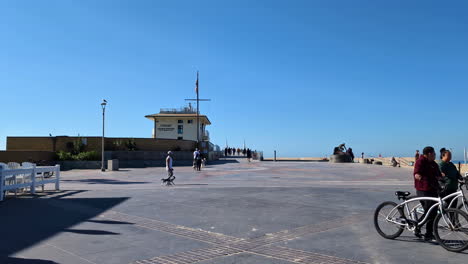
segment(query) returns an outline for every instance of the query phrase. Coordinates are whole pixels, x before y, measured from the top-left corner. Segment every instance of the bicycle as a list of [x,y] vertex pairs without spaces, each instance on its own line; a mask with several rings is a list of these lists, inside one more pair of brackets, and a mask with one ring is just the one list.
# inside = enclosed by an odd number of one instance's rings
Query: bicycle
[[[448,202],[448,204],[447,208],[454,208],[454,203],[457,201],[461,200],[461,202],[457,207],[457,209],[459,209],[468,213],[468,201],[466,197],[467,197],[468,193],[465,193],[464,188],[468,191],[468,174],[467,172],[467,176],[462,178],[464,179],[459,181],[459,191],[453,193],[443,197],[442,200],[446,206]],[[411,215],[414,211],[415,212],[419,215],[423,215],[424,213],[424,209],[423,209],[421,204],[419,203],[409,211]],[[416,198],[416,196],[411,196],[407,198],[409,199]],[[418,219],[420,219],[419,216]]]
[[[374,224],[377,231],[382,237],[389,239],[394,239],[400,236],[405,229],[416,234],[421,227],[426,223],[430,215],[433,210],[439,210],[435,218],[433,228],[435,239],[442,247],[449,251],[456,252],[465,251],[468,247],[468,214],[461,210],[453,208],[446,208],[445,203],[439,192],[439,197],[417,197],[411,198],[409,192],[396,191],[395,194],[399,200],[404,200],[400,204],[390,201],[384,202],[377,207],[374,216]],[[421,201],[431,201],[436,202],[430,208],[422,220],[418,216],[417,212],[418,205],[410,208],[409,204],[413,202],[419,202]],[[393,228],[389,231],[383,229],[387,226]]]

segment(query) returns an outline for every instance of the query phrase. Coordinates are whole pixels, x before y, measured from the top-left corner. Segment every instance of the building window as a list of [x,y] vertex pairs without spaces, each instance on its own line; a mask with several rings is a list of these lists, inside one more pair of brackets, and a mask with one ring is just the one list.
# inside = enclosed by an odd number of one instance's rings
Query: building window
[[183,134],[183,125],[178,125],[178,134]]
[[179,137],[176,139],[180,140],[183,140],[183,137]]
[[183,120],[178,120],[179,125],[181,123],[183,123]]
[[193,120],[188,120],[188,124],[193,124]]

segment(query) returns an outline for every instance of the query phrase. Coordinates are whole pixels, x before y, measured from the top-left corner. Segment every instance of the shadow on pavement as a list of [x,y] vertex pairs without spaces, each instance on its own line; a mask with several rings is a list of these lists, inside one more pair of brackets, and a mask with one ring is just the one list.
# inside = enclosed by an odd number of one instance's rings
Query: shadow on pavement
[[63,232],[67,232],[72,233],[90,235],[118,235],[121,233],[117,233],[101,230],[93,230],[75,229],[64,229]]
[[[29,260],[17,258],[9,257],[20,251],[38,244],[42,241],[55,235],[62,232],[73,232],[82,234],[97,235],[107,235],[111,232],[100,230],[73,230],[68,228],[89,220],[97,216],[128,199],[126,196],[119,198],[73,198],[57,199],[53,198],[47,199],[26,198],[10,199],[4,202],[0,203],[0,263],[4,264],[23,263],[35,263],[39,264],[56,263],[51,261],[29,259]],[[118,235],[115,232],[110,234]]]
[[128,181],[123,181],[107,179],[82,179],[80,180],[60,180],[63,182],[76,182],[94,184],[109,184],[116,185],[135,184],[142,184],[149,183],[151,182],[146,182]]
[[5,264],[59,264],[56,262],[47,260],[33,259],[25,259],[9,257],[0,257],[0,263]]

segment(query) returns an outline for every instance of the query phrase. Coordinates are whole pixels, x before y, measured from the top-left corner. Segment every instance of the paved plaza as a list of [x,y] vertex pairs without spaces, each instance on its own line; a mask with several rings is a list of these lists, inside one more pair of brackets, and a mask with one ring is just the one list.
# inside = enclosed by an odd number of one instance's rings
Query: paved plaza
[[333,164],[318,162],[247,162],[243,159],[229,159],[212,164],[200,172],[194,172],[191,167],[175,167],[176,185],[172,187],[161,186],[160,180],[165,174],[164,168],[123,169],[119,171],[102,173],[96,170],[76,170],[62,172],[61,192],[50,191],[31,197],[10,198],[0,204],[0,264],[24,263],[31,264],[120,264],[141,263],[180,264],[277,263],[467,263],[468,253],[452,253],[433,243],[424,243],[405,231],[401,237],[395,240],[382,239],[374,229],[372,218],[374,209],[384,200],[395,200],[394,190],[408,190],[413,192],[410,168],[396,168],[358,164]]

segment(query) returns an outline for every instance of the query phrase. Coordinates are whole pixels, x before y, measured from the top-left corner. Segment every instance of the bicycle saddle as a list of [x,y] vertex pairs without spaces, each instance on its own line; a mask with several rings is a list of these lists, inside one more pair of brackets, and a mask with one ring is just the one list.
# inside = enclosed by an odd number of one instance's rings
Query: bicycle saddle
[[411,193],[407,191],[396,191],[395,194],[398,198],[399,199],[404,199],[410,195]]

